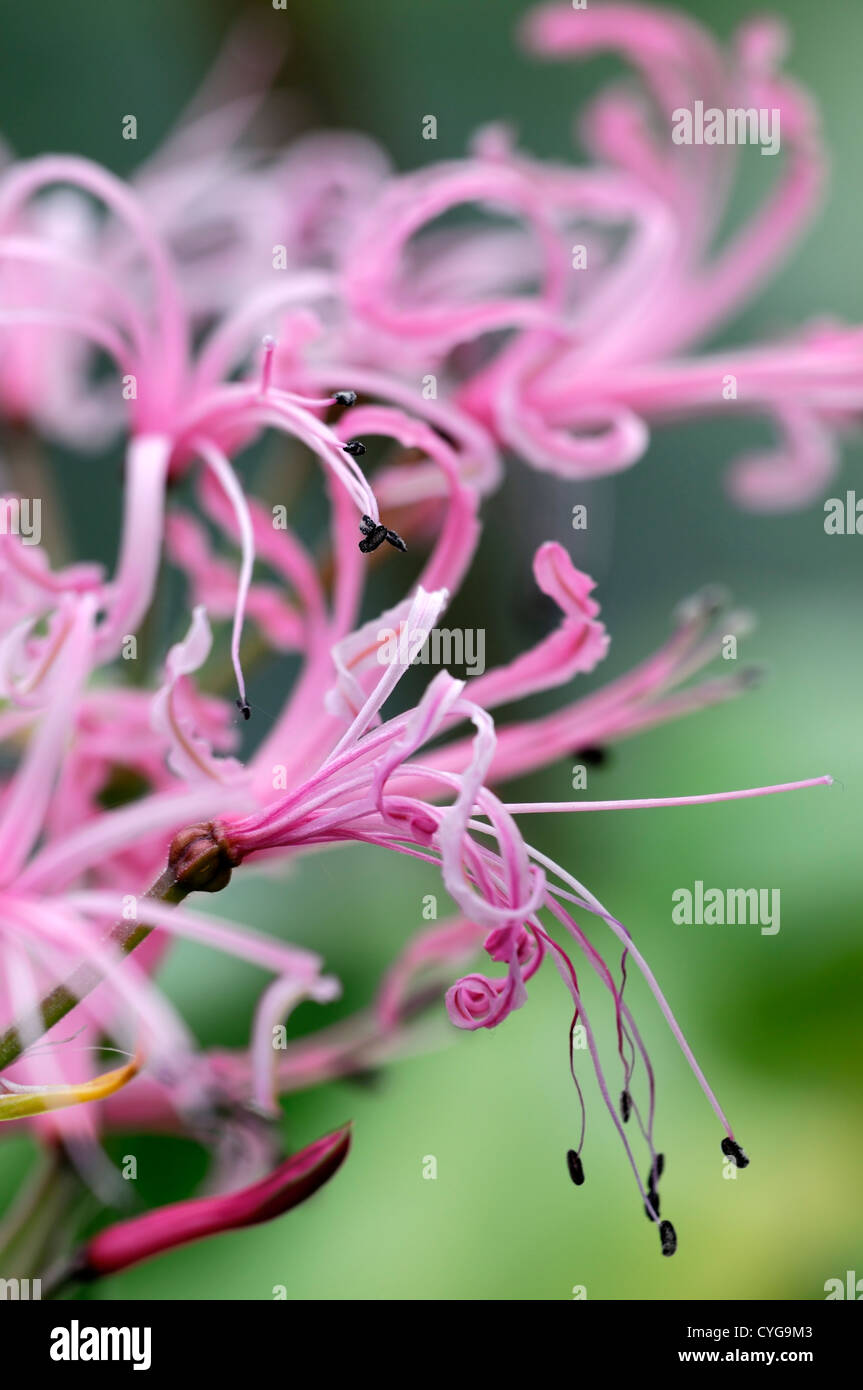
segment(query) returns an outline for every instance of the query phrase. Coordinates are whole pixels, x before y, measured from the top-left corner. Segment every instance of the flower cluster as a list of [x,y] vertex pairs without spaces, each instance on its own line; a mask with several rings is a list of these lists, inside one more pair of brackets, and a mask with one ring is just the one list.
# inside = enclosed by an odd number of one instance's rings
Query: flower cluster
[[[587,139],[599,162],[590,168],[545,166],[520,153],[502,129],[484,130],[467,160],[396,177],[381,152],[360,136],[306,136],[278,157],[245,150],[238,139],[259,98],[269,55],[252,34],[239,35],[245,61],[220,65],[205,102],[129,184],[77,156],[43,156],[0,172],[0,407],[16,491],[28,488],[27,450],[37,437],[88,454],[125,439],[123,510],[115,569],[68,561],[15,534],[0,534],[0,739],[15,757],[0,795],[0,1118],[26,1122],[111,1200],[113,1189],[98,1137],[103,1126],[174,1127],[207,1139],[216,1154],[215,1195],[118,1224],[73,1258],[65,1278],[108,1272],[182,1241],[285,1211],[329,1178],[348,1152],[342,1129],[285,1162],[273,1126],[280,1094],[386,1056],[423,1000],[430,968],[457,1028],[494,1028],[526,1001],[530,979],[548,956],[561,974],[599,1086],[667,1255],[677,1238],[660,1211],[652,1065],[624,991],[628,960],[642,973],[721,1124],[723,1153],[747,1161],[642,953],[626,928],[570,873],[524,839],[517,817],[534,811],[585,812],[604,803],[508,804],[498,790],[506,780],[740,694],[752,677],[704,674],[725,636],[746,626],[712,591],[682,605],[669,640],[633,670],[579,698],[568,687],[603,660],[609,643],[590,580],[552,540],[535,553],[534,581],[561,613],[557,627],[528,651],[466,683],[440,671],[412,709],[387,705],[468,570],[479,540],[482,496],[501,480],[500,450],[573,478],[624,469],[645,452],[648,419],[711,407],[726,370],[747,384],[740,404],[767,410],[789,438],[784,466],[751,461],[735,475],[741,496],[768,505],[804,499],[825,480],[831,430],[856,410],[856,338],[824,327],[795,343],[748,350],[729,360],[681,357],[758,285],[810,214],[820,181],[815,121],[805,98],[778,73],[781,39],[774,25],[748,25],[728,60],[697,27],[663,13],[610,5],[542,8],[527,19],[525,43],[548,58],[618,46],[639,66],[659,117],[696,91],[780,106],[791,149],[768,207],[718,256],[710,247],[732,168],[658,138],[642,101],[614,90],[588,112]],[[457,915],[407,943],[368,1012],[281,1049],[273,1041],[289,1012],[306,999],[325,1006],[340,988],[319,956],[184,904],[190,893],[223,889],[238,866],[356,841],[436,864]],[[177,935],[252,961],[273,976],[256,1009],[248,1049],[202,1053],[153,975]],[[320,464],[330,508],[327,534],[311,545],[285,507],[243,481],[249,450],[278,436],[299,484],[308,454]],[[300,671],[250,756],[239,757],[249,701],[246,660],[289,652]],[[189,604],[182,631],[154,665],[150,616],[166,569],[181,572]],[[370,565],[400,566],[407,547],[423,558],[400,603],[370,620],[363,590]],[[604,1058],[581,973],[586,964],[608,994],[617,1057]],[[434,220],[463,202],[506,214],[514,225],[439,232]],[[555,687],[564,693],[555,712],[495,723],[489,711]],[[212,623],[224,623],[236,693],[219,690]],[[369,480],[360,461],[372,437],[394,446]],[[133,1061],[101,1074],[97,1058],[107,1038]],[[396,660],[382,658],[384,635],[403,626],[410,639]],[[568,1163],[574,1182],[583,1182],[584,1114]],[[501,973],[455,975],[481,949]],[[673,804],[759,794],[812,782],[673,800]],[[608,932],[619,969],[594,942],[586,917]],[[572,239],[585,241],[590,274],[572,274]],[[626,1126],[633,1118],[645,1152],[641,1163]]]

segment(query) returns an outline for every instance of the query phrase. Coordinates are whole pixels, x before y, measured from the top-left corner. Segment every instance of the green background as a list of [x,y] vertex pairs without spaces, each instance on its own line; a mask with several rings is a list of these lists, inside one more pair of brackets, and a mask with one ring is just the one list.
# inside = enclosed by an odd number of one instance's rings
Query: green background
[[[583,1284],[589,1299],[822,1297],[825,1280],[863,1269],[861,1232],[860,977],[861,594],[861,538],[825,536],[820,503],[793,516],[753,517],[734,510],[722,489],[726,461],[770,436],[761,422],[725,420],[657,430],[646,459],[622,478],[585,488],[557,482],[510,462],[505,489],[490,501],[480,563],[458,606],[458,622],[487,628],[490,656],[511,655],[534,639],[529,554],[540,539],[558,538],[596,578],[613,645],[603,675],[622,672],[664,638],[672,605],[707,582],[721,582],[760,617],[742,655],[769,666],[770,680],[745,698],[626,743],[590,777],[589,794],[608,798],[691,793],[833,773],[838,785],[772,801],[530,822],[533,839],[581,878],[636,935],[753,1162],[735,1181],[723,1180],[718,1127],[646,991],[632,978],[630,998],[659,1076],[658,1137],[667,1157],[662,1206],[678,1230],[678,1256],[662,1260],[613,1128],[588,1075],[587,1184],[577,1191],[566,1179],[564,1157],[579,1120],[567,1066],[568,997],[550,966],[531,984],[528,1005],[497,1030],[460,1036],[439,1018],[426,1023],[420,1053],[393,1063],[374,1088],[343,1082],[289,1099],[286,1140],[296,1147],[352,1116],[356,1135],[350,1160],[323,1192],[279,1222],[170,1254],[99,1286],[97,1297],[268,1299],[279,1284],[295,1299],[568,1299]],[[579,67],[537,64],[518,56],[512,38],[518,0],[318,0],[263,17],[294,37],[284,85],[302,95],[301,122],[368,130],[404,168],[461,153],[479,123],[507,117],[537,154],[564,157],[574,109],[620,66],[610,58]],[[206,70],[237,7],[206,0],[16,4],[0,8],[0,111],[4,136],[19,154],[77,149],[124,172],[155,147]],[[798,252],[720,341],[780,333],[810,315],[861,319],[859,81],[863,7],[835,0],[784,2],[796,41],[789,67],[820,100],[833,167],[826,207]],[[321,950],[346,989],[331,1018],[368,1002],[389,959],[421,924],[421,895],[437,890],[433,873],[354,847],[298,864],[282,884],[238,874],[217,909]],[[183,945],[162,975],[203,1044],[242,1044],[261,977]],[[694,883],[780,887],[782,931],[763,938],[755,928],[677,927],[670,922],[671,891]],[[149,1204],[186,1195],[202,1171],[202,1154],[191,1144],[134,1138],[113,1149],[138,1155],[140,1197]],[[80,487],[84,465],[64,460],[63,478],[86,550],[110,557],[115,543],[116,491]],[[5,1201],[32,1156],[26,1139],[12,1138],[0,1150],[0,1201]],[[514,797],[568,798],[569,761],[513,788]],[[727,38],[751,5],[679,5]],[[568,529],[572,504],[586,500],[595,523],[585,539]],[[837,492],[852,486],[861,446],[849,443]],[[120,140],[120,118],[138,114],[138,147]],[[419,138],[423,114],[438,114],[437,144]],[[309,1004],[296,1020],[302,1030],[324,1018]],[[437,1181],[422,1180],[423,1156],[438,1158]],[[744,159],[744,187],[759,170]]]

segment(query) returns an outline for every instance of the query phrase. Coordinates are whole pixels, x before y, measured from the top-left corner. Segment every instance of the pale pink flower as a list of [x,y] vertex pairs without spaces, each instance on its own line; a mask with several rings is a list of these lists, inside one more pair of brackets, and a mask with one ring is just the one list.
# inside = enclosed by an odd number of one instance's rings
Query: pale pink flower
[[[117,692],[111,712],[83,690],[95,659],[95,603],[87,596],[64,599],[57,612],[63,631],[40,678],[41,707],[13,732],[28,741],[18,769],[0,790],[0,1032],[17,1022],[26,1050],[9,1072],[9,1085],[51,1085],[78,1081],[93,1073],[99,1035],[108,1034],[128,1049],[141,1049],[156,1072],[177,1087],[185,1073],[191,1080],[183,1105],[200,1104],[202,1095],[193,1064],[194,1043],[184,1023],[147,977],[163,950],[158,940],[129,958],[107,936],[115,921],[160,928],[236,955],[291,983],[296,998],[333,996],[333,985],[320,976],[321,959],[228,922],[151,901],[144,893],[164,863],[166,844],[175,830],[222,805],[237,804],[236,781],[206,778],[203,790],[165,771],[166,737],[128,741],[141,733],[139,703]],[[104,981],[74,1013],[81,1036],[63,1045],[62,1024],[41,1043],[42,1021],[35,1013],[37,1002],[58,984],[87,992],[99,978]],[[110,811],[98,803],[117,768],[141,774],[147,793]],[[95,1135],[95,1112],[83,1107],[38,1119],[38,1126],[70,1135]]]
[[[820,325],[788,343],[691,360],[687,354],[758,287],[803,227],[817,199],[822,160],[809,102],[778,72],[781,32],[764,21],[743,28],[727,56],[692,22],[633,5],[547,6],[526,19],[526,43],[545,58],[620,46],[641,69],[658,122],[691,99],[780,107],[786,151],[777,188],[750,224],[719,253],[712,246],[733,173],[731,151],[677,148],[626,93],[602,96],[587,118],[594,166],[540,165],[497,126],[479,133],[469,158],[397,177],[372,144],[359,136],[308,136],[279,157],[238,145],[272,71],[271,55],[248,33],[239,40],[246,65],[225,60],[167,145],[128,185],[81,157],[53,155],[6,167],[0,175],[0,404],[8,422],[87,452],[126,438],[124,510],[114,573],[84,563],[53,570],[41,549],[0,536],[0,739],[24,747],[18,770],[0,787],[0,1027],[19,1021],[26,1046],[6,1087],[60,1086],[92,1074],[89,1052],[105,1034],[145,1059],[142,1075],[104,1102],[37,1120],[39,1128],[93,1145],[99,1119],[190,1129],[227,1105],[231,1134],[255,1113],[262,1130],[245,1159],[259,1173],[272,1165],[270,1133],[279,1093],[372,1063],[396,1046],[429,972],[461,971],[481,945],[501,973],[467,972],[447,992],[448,1018],[464,1030],[495,1027],[526,1001],[531,977],[551,955],[587,1037],[593,1067],[667,1255],[677,1240],[659,1211],[653,1068],[623,992],[627,959],[640,970],[722,1124],[724,1154],[747,1162],[646,961],[623,925],[572,875],[531,847],[517,827],[520,814],[676,805],[789,790],[829,779],[661,801],[507,804],[492,788],[504,780],[740,693],[751,676],[693,678],[718,654],[715,597],[685,604],[667,644],[631,672],[550,714],[495,725],[489,710],[592,672],[608,650],[592,582],[555,543],[536,552],[534,578],[561,611],[559,626],[532,649],[468,684],[438,673],[415,708],[391,715],[383,709],[466,573],[479,537],[479,498],[500,481],[500,447],[565,477],[595,476],[627,467],[644,453],[652,420],[714,408],[724,372],[740,376],[740,406],[767,410],[789,437],[788,457],[752,463],[736,475],[738,495],[758,506],[804,501],[830,476],[834,434],[859,414],[859,331]],[[272,1030],[304,999],[326,1004],[339,989],[318,956],[146,893],[170,849],[198,887],[223,887],[233,867],[354,840],[435,863],[459,914],[409,943],[384,980],[372,1011],[276,1054]],[[247,1051],[199,1056],[183,1022],[152,981],[168,932],[255,962],[273,978],[259,1000]],[[290,1206],[306,1180],[304,1161],[252,1188],[158,1212],[95,1238],[87,1269],[115,1269],[195,1235],[239,1225]],[[271,429],[309,450],[321,464],[331,505],[329,551],[322,559],[242,485],[236,459]],[[264,648],[300,656],[300,676],[251,758],[239,762],[237,711],[197,685],[213,643],[208,615],[231,622],[230,652],[243,716],[250,716],[240,644],[246,617]],[[150,610],[166,553],[187,577],[191,609],[150,691],[117,685],[109,671]],[[410,595],[371,622],[362,617],[367,551],[405,546],[381,512],[428,552]],[[74,1012],[83,1029],[77,1047],[42,1033],[35,1003],[78,971],[94,989]],[[619,1079],[612,1087],[574,961],[583,959],[608,993],[616,1029]],[[461,203],[510,214],[515,227],[438,231],[431,223]],[[621,982],[581,925],[591,914],[622,950]],[[358,436],[392,441],[397,456],[366,479]],[[154,934],[129,958],[110,933],[124,919]],[[635,1116],[650,1172],[643,1181],[625,1126]],[[572,1180],[582,1182],[583,1123],[568,1158]],[[385,630],[407,631],[406,650],[384,659]],[[572,243],[585,239],[591,275],[573,272]],[[229,1157],[216,1184],[246,1188]],[[113,364],[113,376],[94,378],[95,354]],[[729,616],[722,633],[745,630],[746,615]]]
[[[117,622],[128,608],[133,572],[146,591],[163,481],[188,467],[202,440],[231,454],[266,425],[305,435],[277,394],[267,416],[219,393],[270,333],[280,341],[269,379],[286,393],[351,388],[416,414],[457,442],[461,477],[486,491],[500,478],[494,443],[473,427],[480,421],[499,444],[545,470],[573,477],[597,476],[629,467],[646,452],[651,425],[669,418],[735,409],[766,414],[780,437],[777,450],[737,461],[731,489],[747,506],[796,506],[819,494],[836,467],[838,435],[861,418],[859,329],[816,323],[782,341],[692,356],[779,268],[808,225],[821,197],[825,160],[812,101],[781,69],[789,40],[782,22],[762,17],[743,24],[725,48],[692,18],[638,4],[598,3],[580,11],[560,2],[528,11],[519,36],[530,57],[554,61],[618,50],[640,73],[641,91],[614,85],[589,104],[581,124],[590,164],[549,165],[520,152],[502,125],[481,130],[468,157],[395,176],[385,155],[363,136],[325,133],[298,137],[283,155],[246,139],[279,57],[251,28],[234,33],[211,79],[159,153],[126,185],[84,160],[59,156],[8,167],[0,181],[0,273],[12,287],[0,315],[6,377],[0,376],[9,414],[86,450],[128,422],[147,447],[129,449],[130,491],[154,522],[118,574]],[[677,145],[672,139],[673,113],[698,101],[707,107],[776,110],[781,118],[781,150],[763,164],[770,188],[744,226],[721,245],[716,240],[734,184],[738,151],[731,145]],[[116,382],[92,384],[91,347],[102,349],[137,386],[126,405]],[[508,217],[509,226],[435,227],[440,215],[465,204]],[[230,489],[228,472],[209,453],[203,460]],[[588,267],[573,270],[573,247],[584,245]],[[438,398],[426,401],[422,383],[432,375]],[[93,215],[93,198],[111,213],[101,224]],[[422,498],[423,473],[411,483]]]
[[[502,444],[540,468],[571,477],[596,476],[626,468],[645,454],[652,421],[737,408],[770,416],[782,441],[777,453],[739,461],[732,474],[732,490],[747,506],[796,506],[818,494],[836,467],[835,433],[860,413],[858,332],[810,330],[788,341],[691,359],[687,354],[735,313],[780,266],[818,208],[825,162],[814,111],[806,94],[779,71],[788,40],[781,22],[763,18],[743,24],[726,52],[692,18],[642,5],[608,3],[577,10],[563,3],[530,10],[521,29],[525,47],[540,59],[583,58],[608,49],[618,52],[639,71],[644,94],[621,85],[602,92],[588,108],[580,125],[592,165],[565,167],[540,163],[517,151],[502,126],[481,132],[471,157],[393,179],[370,206],[344,268],[344,293],[354,313],[373,330],[373,349],[383,360],[409,357],[422,371],[438,370],[460,404],[488,425]],[[677,145],[671,139],[674,112],[697,102],[709,107],[766,108],[781,117],[781,167],[760,207],[720,250],[714,244],[733,184],[737,153],[732,145]],[[434,230],[432,222],[460,204],[475,204],[515,220],[515,229]],[[573,247],[584,246],[587,264],[572,270]],[[738,384],[736,399],[725,388],[729,376]],[[496,349],[487,335],[508,332]]]

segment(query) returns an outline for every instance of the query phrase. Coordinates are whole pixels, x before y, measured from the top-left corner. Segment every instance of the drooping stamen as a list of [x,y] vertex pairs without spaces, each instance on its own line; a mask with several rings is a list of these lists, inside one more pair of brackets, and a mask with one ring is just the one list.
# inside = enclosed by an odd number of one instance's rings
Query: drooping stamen
[[584,1143],[586,1128],[586,1109],[582,1089],[575,1069],[574,1046],[574,1034],[579,1018],[579,1011],[576,1007],[569,1031],[569,1065],[571,1077],[575,1088],[579,1103],[581,1120],[578,1150],[580,1151]]
[[647,1201],[647,1193],[642,1183],[638,1168],[624,1129],[619,1119],[605,1079],[594,1034],[588,1020],[577,984],[575,970],[569,958],[557,942],[534,921],[534,930],[548,947],[559,973],[569,989],[575,1006],[581,1017],[599,1089],[607,1110],[619,1134],[643,1201]]
[[[652,1151],[653,1076],[648,1057],[633,1022],[629,1011],[615,987],[610,972],[601,957],[591,946],[572,918],[550,901],[547,906],[577,940],[591,964],[612,994],[615,1004],[619,1055],[624,1071],[624,1090],[628,1103],[628,1109],[623,1115],[624,1124],[628,1121],[631,1113],[635,1113]],[[651,1098],[650,1116],[646,1130],[641,1121],[641,1117],[628,1091],[629,1081],[632,1074],[636,1043],[633,1034],[644,1059],[649,1079]],[[570,1030],[570,1070],[579,1092],[583,1113],[583,1102],[574,1069],[574,1029],[579,1016],[577,1008]],[[573,968],[572,981],[577,991],[579,985]],[[627,1043],[630,1050],[630,1058],[626,1054]]]
[[239,693],[237,705],[246,720],[250,718],[250,710],[246,697],[245,682],[240,655],[240,644],[248,595],[251,586],[255,557],[254,530],[247,502],[240,483],[226,456],[210,440],[199,438],[192,441],[192,446],[216,477],[233,510],[240,538],[241,560],[231,637],[231,658]]
[[660,1208],[658,1189],[658,1182],[664,1170],[664,1153],[655,1153],[651,1169],[647,1179],[648,1200],[645,1204],[645,1213],[651,1221],[655,1221],[659,1218]]
[[737,1142],[732,1137],[725,1137],[721,1142],[721,1150],[724,1156],[732,1158],[736,1166],[741,1169],[749,1166],[750,1160]]
[[569,1175],[574,1185],[579,1186],[583,1185],[585,1179],[582,1161],[576,1150],[571,1149],[567,1151],[567,1163]]
[[671,1256],[676,1252],[677,1246],[677,1239],[675,1230],[671,1222],[667,1220],[663,1220],[660,1224],[660,1233],[661,1247],[663,1256]]

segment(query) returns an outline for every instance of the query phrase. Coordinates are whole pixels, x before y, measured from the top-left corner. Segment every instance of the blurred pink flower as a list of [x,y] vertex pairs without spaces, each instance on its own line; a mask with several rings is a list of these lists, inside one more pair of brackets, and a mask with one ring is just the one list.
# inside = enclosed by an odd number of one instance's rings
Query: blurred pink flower
[[[9,415],[88,451],[129,422],[129,489],[143,532],[125,554],[114,588],[117,623],[131,606],[130,587],[147,592],[163,484],[199,458],[233,497],[228,456],[268,427],[296,434],[315,450],[363,511],[377,520],[376,505],[350,471],[331,433],[293,395],[350,388],[419,416],[457,441],[460,477],[487,491],[500,477],[493,440],[542,469],[577,478],[626,469],[644,454],[654,420],[731,409],[764,413],[780,433],[779,450],[739,461],[731,477],[737,499],[760,508],[799,505],[818,494],[836,466],[836,435],[861,416],[859,330],[819,322],[785,341],[691,356],[774,275],[808,224],[820,200],[825,160],[812,103],[781,70],[789,37],[778,19],[749,19],[724,49],[692,18],[638,4],[598,3],[580,11],[560,2],[528,11],[520,37],[530,55],[547,61],[617,50],[639,71],[643,92],[614,85],[591,102],[581,123],[589,165],[548,165],[521,153],[501,125],[479,132],[470,157],[396,176],[385,155],[363,136],[323,133],[297,138],[283,155],[242,144],[279,60],[268,41],[248,27],[235,33],[212,78],[166,143],[128,185],[77,156],[51,156],[8,167],[0,179],[0,275],[9,287],[0,316],[4,355],[0,391]],[[725,244],[715,245],[734,182],[738,152],[730,145],[677,145],[671,140],[672,113],[697,101],[716,106],[777,110],[781,116],[780,169],[760,207]],[[265,374],[273,389],[231,381],[269,333],[279,341]],[[478,207],[499,220],[439,229],[437,219],[463,204]],[[113,360],[120,380],[94,382],[90,367],[94,348]],[[573,269],[573,248],[585,247],[586,265]],[[94,200],[110,215],[97,221]]]

